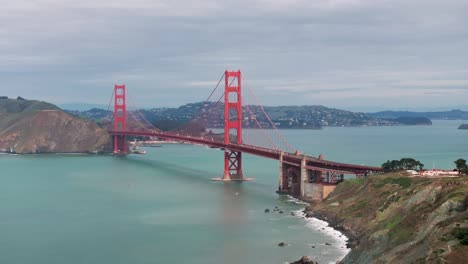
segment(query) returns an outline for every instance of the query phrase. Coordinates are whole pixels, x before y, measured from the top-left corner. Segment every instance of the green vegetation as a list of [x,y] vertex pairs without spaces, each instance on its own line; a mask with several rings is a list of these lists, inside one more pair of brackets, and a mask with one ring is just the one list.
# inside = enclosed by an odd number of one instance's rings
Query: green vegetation
[[390,229],[392,229],[401,222],[402,218],[401,215],[395,215],[394,217],[387,221],[386,226],[385,224],[385,228]]
[[412,158],[403,158],[399,160],[391,160],[393,161],[388,160],[388,161],[382,164],[382,168],[387,172],[391,171],[408,170],[422,170],[424,166],[421,162],[416,160]]
[[398,122],[405,125],[432,125],[432,121],[429,119],[425,117],[399,117],[395,119]]
[[354,212],[354,210],[359,210],[367,206],[368,205],[366,201],[362,200],[357,203],[352,205],[351,208]]
[[344,184],[357,185],[361,185],[363,182],[364,184],[365,178],[360,178],[358,179],[348,179],[344,181]]
[[27,100],[19,96],[18,99],[12,99],[2,98],[0,101],[0,113],[10,113],[8,114],[20,113],[31,112],[43,110],[57,110],[61,109],[52,104],[46,102],[33,100]]
[[401,177],[397,178],[385,178],[380,180],[372,185],[376,188],[380,188],[387,184],[397,184],[401,186],[403,188],[409,188],[407,187],[411,186],[411,179],[410,179],[407,177]]
[[455,161],[454,162],[458,171],[462,174],[468,174],[468,165],[466,164],[466,160],[461,158]]
[[436,112],[421,112],[399,111],[385,111],[373,113],[369,113],[369,115],[378,118],[388,118],[395,119],[401,117],[424,117],[430,119],[442,120],[449,119],[468,119],[468,111],[456,110]]
[[407,241],[411,238],[412,234],[412,228],[409,226],[402,223],[400,223],[390,230],[390,238],[394,241],[395,245],[398,245],[403,243]]
[[460,240],[460,244],[464,245],[468,245],[468,228],[455,228],[452,233],[454,237],[455,237]]

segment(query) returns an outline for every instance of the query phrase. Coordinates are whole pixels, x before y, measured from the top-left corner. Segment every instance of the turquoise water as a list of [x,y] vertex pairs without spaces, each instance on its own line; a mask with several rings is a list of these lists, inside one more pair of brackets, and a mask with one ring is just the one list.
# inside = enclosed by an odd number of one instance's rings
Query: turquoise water
[[[303,255],[311,255],[321,263],[334,262],[344,254],[343,245],[328,231],[299,217],[289,214],[304,207],[274,193],[277,187],[278,164],[274,161],[248,155],[244,157],[245,176],[254,177],[256,181],[241,183],[222,183],[209,180],[222,174],[223,151],[198,146],[180,145],[165,145],[160,148],[147,148],[148,155],[133,155],[126,158],[109,156],[73,155],[20,155],[16,156],[0,155],[0,263],[162,263],[174,261],[182,263],[281,263],[294,260]],[[339,161],[379,165],[385,160],[409,156],[419,159],[431,167],[452,168],[454,159],[468,156],[468,131],[455,129],[462,121],[435,121],[433,126],[423,127],[327,128],[320,130],[288,130],[283,132],[292,144],[311,154],[325,153],[325,157]],[[262,212],[275,206],[282,208],[284,214]],[[282,240],[290,245],[282,248],[276,245]],[[333,246],[325,246],[326,241]]]

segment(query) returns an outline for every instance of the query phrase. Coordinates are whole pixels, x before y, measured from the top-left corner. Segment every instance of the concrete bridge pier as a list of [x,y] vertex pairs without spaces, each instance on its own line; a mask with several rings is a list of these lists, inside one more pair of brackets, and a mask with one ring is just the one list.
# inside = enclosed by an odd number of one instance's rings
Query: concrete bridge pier
[[282,152],[280,153],[279,164],[279,178],[278,193],[283,194],[287,194],[289,193],[288,184],[287,173],[288,175],[287,169],[287,165],[283,163],[284,152]]
[[278,194],[285,194],[290,195],[294,197],[299,197],[301,194],[301,185],[300,183],[301,179],[299,167],[284,163],[281,156],[279,166],[279,181]]
[[283,153],[280,154],[279,175],[279,183],[278,194],[286,194],[306,201],[315,202],[320,202],[328,196],[334,189],[336,185],[324,182],[323,181],[323,171],[311,170],[307,168],[307,160],[305,156],[301,159],[300,167],[284,163],[283,157]]

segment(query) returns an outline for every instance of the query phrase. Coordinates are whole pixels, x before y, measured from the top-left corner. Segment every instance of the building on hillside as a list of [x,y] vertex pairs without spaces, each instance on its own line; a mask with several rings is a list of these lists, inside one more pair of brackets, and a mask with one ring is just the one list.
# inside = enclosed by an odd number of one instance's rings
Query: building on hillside
[[456,170],[446,170],[435,169],[431,170],[423,170],[419,172],[419,175],[422,176],[458,176],[459,174],[460,173]]

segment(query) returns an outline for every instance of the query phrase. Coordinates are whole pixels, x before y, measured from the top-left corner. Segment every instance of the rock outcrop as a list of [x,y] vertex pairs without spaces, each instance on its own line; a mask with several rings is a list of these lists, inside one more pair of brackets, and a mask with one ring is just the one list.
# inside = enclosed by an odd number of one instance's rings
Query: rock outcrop
[[291,264],[318,264],[318,262],[313,260],[308,256],[303,256],[302,258],[294,262],[289,263]]

